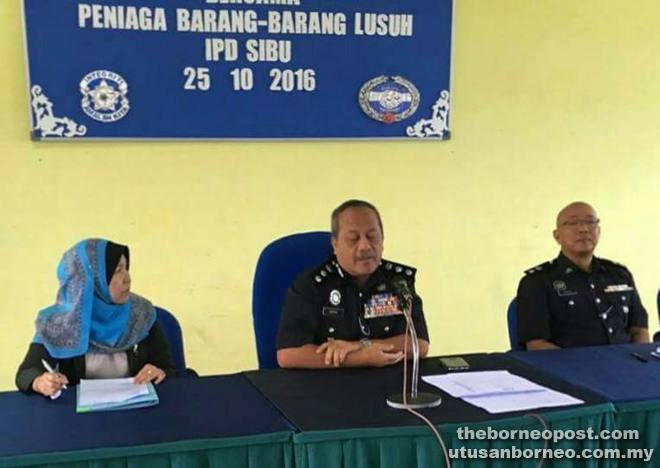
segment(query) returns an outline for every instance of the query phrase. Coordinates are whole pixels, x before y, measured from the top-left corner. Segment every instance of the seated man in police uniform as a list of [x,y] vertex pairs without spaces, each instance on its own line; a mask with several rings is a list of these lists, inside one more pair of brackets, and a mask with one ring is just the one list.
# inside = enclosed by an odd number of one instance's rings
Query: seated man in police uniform
[[284,304],[277,341],[277,357],[279,365],[286,368],[323,368],[373,366],[380,367],[394,364],[403,359],[406,319],[392,281],[405,281],[413,295],[412,315],[419,342],[419,355],[424,357],[428,350],[428,334],[422,308],[422,300],[414,291],[415,268],[381,259],[383,247],[383,227],[379,212],[372,204],[358,200],[348,200],[334,210],[331,219],[333,255],[317,267],[300,275],[288,289]]
[[649,342],[647,313],[640,301],[632,275],[628,269],[622,265],[594,256],[600,233],[599,220],[595,211],[590,205],[582,202],[575,202],[562,209],[557,217],[554,238],[561,247],[561,252],[557,258],[528,270],[519,285],[517,297],[518,317],[518,341],[529,350],[540,350],[570,347]]

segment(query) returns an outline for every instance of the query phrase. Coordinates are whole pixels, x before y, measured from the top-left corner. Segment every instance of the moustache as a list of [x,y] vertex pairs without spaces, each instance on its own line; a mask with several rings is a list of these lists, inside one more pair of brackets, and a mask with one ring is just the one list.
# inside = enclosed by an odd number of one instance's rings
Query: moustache
[[371,253],[372,254],[364,255],[360,255],[356,256],[356,260],[359,261],[373,259],[375,259],[375,254]]

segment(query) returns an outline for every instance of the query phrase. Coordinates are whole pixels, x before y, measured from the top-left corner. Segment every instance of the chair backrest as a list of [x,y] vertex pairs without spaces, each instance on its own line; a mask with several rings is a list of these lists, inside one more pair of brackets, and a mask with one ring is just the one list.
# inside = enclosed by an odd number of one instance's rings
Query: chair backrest
[[299,274],[319,264],[332,253],[332,249],[329,232],[307,232],[288,236],[275,240],[264,249],[259,258],[256,268],[253,286],[253,295],[252,308],[255,338],[260,369],[278,367],[276,357],[276,339],[283,303],[287,289]]
[[507,315],[508,330],[511,349],[513,351],[523,351],[525,348],[518,342],[517,331],[517,303],[515,297],[508,306]]
[[183,342],[182,331],[178,320],[169,312],[161,307],[155,306],[157,314],[157,320],[161,326],[168,342],[173,359],[175,363],[178,377],[183,377],[187,375]]

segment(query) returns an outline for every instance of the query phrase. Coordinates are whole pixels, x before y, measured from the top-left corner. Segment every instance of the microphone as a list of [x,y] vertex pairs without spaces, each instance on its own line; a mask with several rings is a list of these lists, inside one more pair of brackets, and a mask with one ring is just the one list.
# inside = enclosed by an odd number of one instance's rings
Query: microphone
[[413,295],[409,287],[407,282],[402,276],[396,276],[391,280],[391,284],[397,294],[405,298],[414,296]]
[[[413,298],[414,296],[406,279],[400,276],[394,276],[391,281],[391,285],[399,299],[402,303],[403,315],[406,321],[406,337],[409,335],[411,339],[411,345],[413,353],[413,364],[410,393],[406,388],[405,374],[407,374],[406,360],[404,363],[404,393],[392,395],[387,398],[387,403],[390,407],[398,409],[414,409],[434,407],[441,404],[441,397],[427,392],[418,392],[419,370],[419,344],[412,315]],[[407,359],[407,350],[404,350],[406,354],[404,359]]]

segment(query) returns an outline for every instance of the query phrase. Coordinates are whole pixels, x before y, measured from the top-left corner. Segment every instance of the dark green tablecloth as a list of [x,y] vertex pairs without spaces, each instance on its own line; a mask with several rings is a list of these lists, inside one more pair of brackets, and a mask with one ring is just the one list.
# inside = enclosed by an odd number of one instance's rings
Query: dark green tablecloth
[[239,468],[257,467],[292,468],[294,465],[290,431],[263,435],[205,440],[195,440],[160,444],[110,448],[104,448],[66,452],[44,453],[4,458],[0,459],[0,467],[97,468],[206,468],[210,467]]
[[628,468],[660,466],[660,399],[657,400],[614,404],[616,413],[615,417],[618,430],[626,431],[634,430],[639,432],[639,439],[635,440],[619,440],[616,445],[622,453],[632,449],[635,450],[654,449],[654,454],[649,464],[640,459],[627,459],[619,465]]
[[[438,441],[430,429],[425,426],[304,432],[294,436],[296,468],[370,468],[374,467],[389,468],[437,468],[446,466],[445,459]],[[543,440],[460,440],[457,431],[461,426],[474,430],[491,428],[495,430],[532,429],[544,430],[537,418],[516,417],[469,424],[449,424],[437,426],[448,449],[502,449],[515,447],[521,450],[543,448]],[[596,430],[614,429],[614,413],[611,404],[603,404],[541,414],[549,430],[575,430],[592,428]],[[538,460],[484,459],[461,459],[451,459],[453,468],[470,467],[538,467]],[[615,443],[601,440],[569,441],[565,440],[555,443],[549,442],[547,449],[572,449],[580,453],[583,449],[614,448]],[[614,467],[616,462],[603,460],[588,460],[546,459],[544,467]]]

